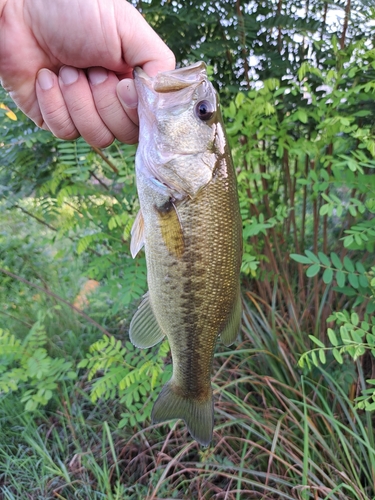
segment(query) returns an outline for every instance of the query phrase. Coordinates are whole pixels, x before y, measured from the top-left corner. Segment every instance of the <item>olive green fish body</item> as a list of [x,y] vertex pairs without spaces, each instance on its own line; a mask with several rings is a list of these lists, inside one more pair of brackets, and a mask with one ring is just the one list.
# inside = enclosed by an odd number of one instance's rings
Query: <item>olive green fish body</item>
[[[130,336],[135,345],[146,347],[153,345],[166,335],[169,341],[173,362],[173,376],[162,390],[154,406],[152,417],[155,422],[176,418],[184,419],[193,437],[206,446],[211,441],[213,425],[213,410],[211,380],[212,363],[215,346],[219,333],[227,346],[237,337],[241,314],[239,283],[239,272],[241,260],[242,226],[239,210],[235,175],[218,105],[215,100],[215,115],[203,125],[208,129],[195,134],[194,127],[199,128],[201,124],[193,114],[196,101],[203,102],[199,87],[182,111],[193,125],[191,134],[186,128],[179,129],[182,139],[170,137],[169,127],[177,126],[173,114],[178,106],[168,110],[171,126],[162,123],[161,132],[158,122],[154,120],[154,132],[162,143],[175,142],[178,156],[169,157],[162,167],[148,166],[149,158],[145,147],[136,158],[137,185],[142,214],[135,227],[136,252],[143,242],[145,247],[149,292],[132,321]],[[216,96],[209,85],[204,73],[205,91],[212,98]],[[202,76],[202,66],[195,65]],[[190,145],[181,145],[181,140]],[[180,90],[173,90],[173,96]]]

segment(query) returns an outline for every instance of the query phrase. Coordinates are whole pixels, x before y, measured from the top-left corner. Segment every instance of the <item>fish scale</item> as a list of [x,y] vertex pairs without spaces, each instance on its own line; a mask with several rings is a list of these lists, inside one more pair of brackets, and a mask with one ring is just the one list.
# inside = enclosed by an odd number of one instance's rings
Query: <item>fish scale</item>
[[[144,245],[145,249],[149,292],[133,318],[130,328],[130,338],[135,345],[145,348],[155,344],[166,335],[171,349],[173,365],[172,379],[165,385],[155,403],[152,413],[154,423],[179,417],[184,420],[192,436],[203,445],[208,445],[212,438],[213,424],[213,406],[211,382],[212,364],[216,342],[219,334],[226,345],[232,344],[238,333],[241,316],[241,302],[239,284],[242,242],[242,223],[240,217],[235,174],[224,130],[216,92],[207,78],[204,62],[158,75],[151,79],[141,70],[135,70],[135,80],[139,96],[140,140],[136,161],[137,186],[141,209],[133,231],[132,251],[133,255]],[[203,121],[197,115],[197,107],[203,102],[213,115]],[[158,119],[163,123],[158,127]]]

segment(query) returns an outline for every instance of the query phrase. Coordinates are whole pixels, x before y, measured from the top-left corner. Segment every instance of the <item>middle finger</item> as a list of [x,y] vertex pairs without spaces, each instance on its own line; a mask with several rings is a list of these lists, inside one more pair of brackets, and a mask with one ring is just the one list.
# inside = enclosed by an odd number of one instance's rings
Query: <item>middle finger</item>
[[80,134],[89,144],[99,147],[105,147],[111,144],[114,140],[114,136],[101,118],[96,108],[90,86],[83,70],[68,66],[63,66],[60,71],[59,78],[59,85],[66,105],[73,123]]

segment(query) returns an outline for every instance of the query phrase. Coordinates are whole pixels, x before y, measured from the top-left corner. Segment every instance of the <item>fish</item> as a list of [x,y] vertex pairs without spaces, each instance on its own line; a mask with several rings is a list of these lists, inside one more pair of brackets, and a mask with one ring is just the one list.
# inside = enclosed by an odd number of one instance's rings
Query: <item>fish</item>
[[138,94],[139,140],[135,162],[136,180],[140,209],[132,228],[130,249],[133,257],[144,247],[146,259],[148,290],[131,321],[129,333],[131,343],[140,348],[150,348],[167,337],[172,355],[173,371],[171,378],[162,389],[153,406],[151,417],[153,424],[173,419],[183,419],[192,437],[203,446],[208,446],[212,439],[214,424],[214,408],[211,375],[215,346],[219,336],[227,347],[236,340],[240,329],[242,310],[240,287],[240,272],[242,252],[242,228],[235,172],[225,131],[217,92],[208,78],[205,62],[197,63],[150,77],[138,66],[134,71],[135,86]]

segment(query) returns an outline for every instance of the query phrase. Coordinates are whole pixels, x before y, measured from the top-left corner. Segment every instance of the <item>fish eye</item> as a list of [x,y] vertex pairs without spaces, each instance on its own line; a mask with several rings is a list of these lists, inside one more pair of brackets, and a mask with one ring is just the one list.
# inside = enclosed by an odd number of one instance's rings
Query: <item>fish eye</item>
[[195,114],[199,119],[203,121],[207,121],[211,119],[214,114],[215,110],[212,104],[212,103],[207,100],[202,100],[197,103],[195,107]]

